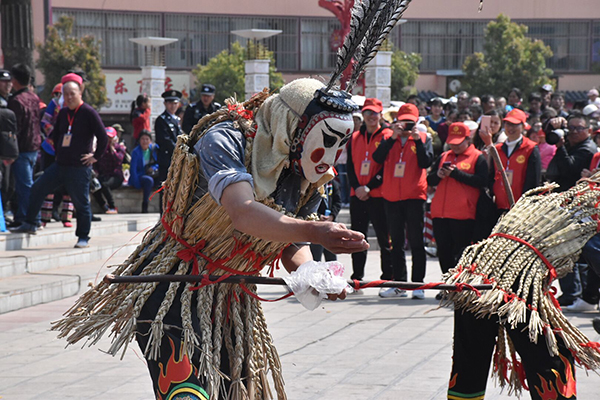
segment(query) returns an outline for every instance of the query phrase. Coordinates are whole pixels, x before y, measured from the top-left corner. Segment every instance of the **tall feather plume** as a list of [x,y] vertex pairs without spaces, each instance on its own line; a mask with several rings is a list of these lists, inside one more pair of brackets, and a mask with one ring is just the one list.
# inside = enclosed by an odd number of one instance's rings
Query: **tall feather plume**
[[382,0],[354,0],[354,5],[351,13],[350,30],[344,41],[343,45],[339,48],[337,56],[336,65],[334,72],[327,86],[327,90],[331,89],[345,69],[347,68],[378,12],[379,11]]
[[347,87],[347,91],[351,91],[367,64],[374,58],[383,42],[387,37],[407,8],[412,0],[388,0],[377,14],[374,21],[369,25],[369,29],[362,41],[355,56],[355,63],[352,75]]

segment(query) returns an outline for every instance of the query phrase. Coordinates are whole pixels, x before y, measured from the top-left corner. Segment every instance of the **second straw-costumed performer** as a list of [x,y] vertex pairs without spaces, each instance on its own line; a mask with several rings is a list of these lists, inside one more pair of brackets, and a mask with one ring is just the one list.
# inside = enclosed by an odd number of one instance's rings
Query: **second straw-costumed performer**
[[466,248],[456,267],[445,275],[445,283],[492,284],[494,288],[478,297],[475,293],[448,293],[447,301],[455,306],[453,363],[447,399],[484,399],[490,364],[493,358],[493,372],[502,387],[508,386],[509,392],[520,395],[522,388],[528,389],[533,400],[576,399],[575,361],[589,369],[597,369],[600,365],[599,343],[593,343],[563,315],[555,298],[551,283],[571,271],[585,243],[599,231],[598,217],[600,197],[600,173],[559,194],[551,191],[559,185],[552,184],[527,192],[497,224],[489,238]]
[[[339,53],[335,71],[328,85],[313,79],[300,79],[287,84],[275,96],[264,91],[241,105],[231,98],[221,110],[200,120],[189,135],[180,135],[164,187],[163,216],[132,255],[115,271],[115,275],[188,274],[237,274],[258,275],[264,266],[272,264],[278,257],[290,272],[312,259],[307,242],[318,243],[335,252],[361,251],[367,248],[363,235],[339,224],[310,221],[310,215],[317,210],[320,199],[317,189],[334,176],[332,166],[352,133],[353,125],[351,113],[357,109],[347,92],[332,88],[354,57],[354,70],[348,86],[348,92],[411,1],[356,1],[352,17],[352,29]],[[114,338],[109,353],[123,352],[134,337],[144,352],[158,399],[272,399],[267,373],[271,372],[277,398],[286,399],[279,357],[266,328],[266,322],[253,285],[216,284],[204,280],[201,284],[165,283],[111,285],[103,282],[84,294],[53,328],[71,343],[87,338],[90,344],[97,343],[107,331]]]

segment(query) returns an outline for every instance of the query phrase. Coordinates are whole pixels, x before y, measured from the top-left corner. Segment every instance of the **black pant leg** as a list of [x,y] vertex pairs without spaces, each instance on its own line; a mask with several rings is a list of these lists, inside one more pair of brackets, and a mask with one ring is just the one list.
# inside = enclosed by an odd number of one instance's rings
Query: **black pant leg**
[[[528,332],[520,324],[515,330],[507,328],[508,334],[515,347],[515,349],[521,358],[532,400],[539,400],[551,398],[557,400],[576,399],[575,391],[576,387],[574,360],[573,356],[560,337],[556,336],[559,352],[559,356],[550,356],[544,338],[540,337],[537,344],[530,341]],[[550,396],[551,391],[557,394]]]
[[411,252],[412,261],[411,276],[412,282],[423,282],[426,271],[426,255],[424,247],[423,233],[424,225],[424,200],[414,199],[402,201],[406,219],[406,226],[407,236]]
[[385,209],[392,243],[391,254],[391,258],[393,270],[393,280],[407,282],[407,271],[404,248],[405,238],[405,227],[406,223],[405,218],[405,214],[402,202],[392,202],[384,200]]
[[497,337],[498,327],[497,318],[476,318],[472,313],[455,310],[454,315],[454,333],[453,360],[448,393],[448,399],[484,399],[489,370]]
[[[368,202],[359,200],[355,195],[350,198],[350,206],[351,228],[353,230],[363,233],[366,239],[368,236],[369,215],[367,210],[368,206]],[[352,253],[352,260],[353,272],[351,278],[352,279],[362,280],[364,276],[364,272],[367,255],[367,250],[364,251]]]
[[475,220],[449,220],[452,222],[450,223],[453,241],[453,245],[454,265],[459,260],[462,253],[464,249],[471,244],[475,227]]
[[387,222],[384,203],[386,201],[382,198],[370,198],[368,201],[369,205],[368,210],[370,219],[374,228],[380,249],[380,256],[382,273],[381,278],[387,280],[391,279],[393,275],[391,257],[391,248],[390,243],[388,222]]
[[310,250],[314,261],[319,262],[321,261],[324,249],[322,245],[310,243]]
[[446,273],[450,268],[454,267],[454,261],[453,246],[452,233],[449,219],[437,218],[433,218],[433,227],[434,235],[437,245],[437,255],[442,273]]

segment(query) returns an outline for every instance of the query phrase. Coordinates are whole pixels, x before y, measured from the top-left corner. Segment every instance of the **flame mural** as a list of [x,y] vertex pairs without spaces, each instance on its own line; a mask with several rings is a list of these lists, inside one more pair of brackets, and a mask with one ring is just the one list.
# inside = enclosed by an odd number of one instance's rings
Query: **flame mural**
[[542,386],[541,391],[539,387],[535,386],[535,388],[542,400],[557,400],[559,395],[567,399],[576,396],[576,382],[573,369],[567,359],[562,354],[558,354],[565,367],[565,381],[562,380],[562,377],[559,372],[553,369],[551,370],[556,377],[555,386],[552,381],[548,381],[539,374],[538,373]]
[[165,369],[163,371],[163,364],[159,362],[160,374],[158,384],[160,391],[163,395],[167,393],[172,383],[180,383],[185,381],[192,375],[193,367],[187,355],[182,356],[180,351],[179,357],[179,361],[175,361],[175,354],[176,352],[173,340],[169,338],[170,345],[172,350]]

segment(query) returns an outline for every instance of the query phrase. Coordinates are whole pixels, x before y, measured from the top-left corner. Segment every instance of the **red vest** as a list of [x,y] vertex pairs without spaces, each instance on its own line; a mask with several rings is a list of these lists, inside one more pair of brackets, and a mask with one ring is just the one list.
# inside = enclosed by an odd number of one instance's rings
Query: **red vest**
[[[410,135],[403,147],[400,139],[396,140],[388,154],[384,164],[384,169],[382,189],[382,195],[385,200],[394,202],[411,199],[419,199],[426,200],[427,178],[426,169],[420,168],[418,162],[416,151],[416,144]],[[426,134],[420,133],[422,142],[425,143],[427,138]],[[403,177],[399,176],[403,171]],[[403,163],[403,166],[398,164]]]
[[[391,136],[393,132],[388,128],[384,128],[373,134],[368,142],[366,133],[362,134],[358,131],[354,132],[351,139],[352,159],[355,174],[361,187],[367,185],[380,169],[382,165],[377,163],[372,159],[372,155],[375,151],[383,139],[386,139]],[[382,197],[381,186],[373,189],[369,192],[370,197]],[[369,162],[369,169],[367,175],[361,175],[362,166],[365,161]],[[351,190],[351,196],[356,196],[353,187]]]
[[[477,202],[480,194],[480,189],[460,182],[450,176],[441,180],[437,187],[431,206],[431,213],[433,218],[443,218],[463,220],[475,219]],[[481,152],[472,145],[470,145],[467,150],[458,156],[450,150],[442,154],[439,165],[440,169],[445,161],[449,161],[464,173],[474,174],[476,164]]]
[[[514,150],[510,157],[506,156],[505,152],[501,150],[503,143],[495,144],[504,168],[506,170],[510,181],[510,174],[512,174],[512,181],[511,186],[515,202],[523,195],[523,187],[525,183],[528,161],[531,154],[536,147],[536,143],[524,136],[523,140],[518,149]],[[493,190],[496,204],[499,209],[509,209],[510,206],[500,171],[496,170],[494,180]]]
[[595,153],[590,164],[589,170],[593,172],[593,171],[599,167],[600,159],[600,153]]

